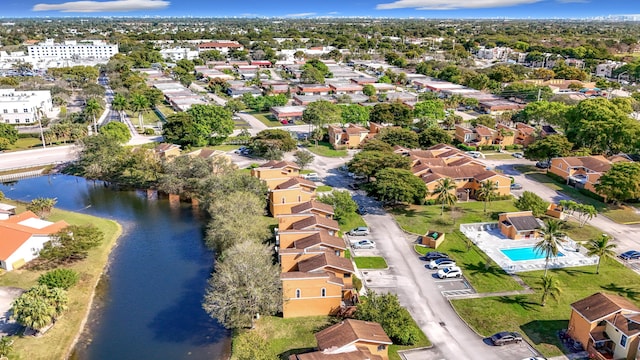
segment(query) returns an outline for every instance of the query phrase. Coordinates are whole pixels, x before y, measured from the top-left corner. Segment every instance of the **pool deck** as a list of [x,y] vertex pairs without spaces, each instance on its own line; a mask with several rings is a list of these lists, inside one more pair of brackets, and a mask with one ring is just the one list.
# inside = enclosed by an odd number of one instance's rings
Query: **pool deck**
[[[505,249],[514,248],[531,247],[541,240],[538,238],[515,240],[507,238],[499,231],[497,223],[473,223],[471,224],[462,224],[459,229],[476,245],[503,269],[506,273],[513,273],[540,270],[544,270],[546,262],[544,258],[540,259],[514,261],[508,258],[501,250]],[[565,242],[561,243],[561,249],[559,250],[564,256],[551,259],[549,262],[549,268],[561,268],[594,265],[598,262],[598,257],[588,257],[584,248],[567,237]]]

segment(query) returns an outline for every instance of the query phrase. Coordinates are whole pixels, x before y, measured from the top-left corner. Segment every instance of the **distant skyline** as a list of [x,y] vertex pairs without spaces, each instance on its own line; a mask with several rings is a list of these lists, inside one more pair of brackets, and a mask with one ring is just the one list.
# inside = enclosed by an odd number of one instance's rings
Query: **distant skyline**
[[563,19],[588,18],[637,14],[640,20],[640,2],[633,0],[431,0],[353,0],[294,1],[284,0],[258,1],[253,0],[237,1],[203,0],[112,0],[80,1],[58,0],[3,0],[0,17],[52,17],[131,16],[140,17],[144,16],[177,17],[187,16],[198,17],[277,17],[290,18],[313,17],[366,17],[419,18],[472,18]]

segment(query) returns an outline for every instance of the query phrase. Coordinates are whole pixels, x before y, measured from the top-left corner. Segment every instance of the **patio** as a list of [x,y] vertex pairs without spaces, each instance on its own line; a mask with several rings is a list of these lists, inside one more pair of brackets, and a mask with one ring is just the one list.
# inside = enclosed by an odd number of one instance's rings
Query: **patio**
[[[460,231],[466,236],[495,262],[507,273],[513,273],[540,270],[544,270],[546,262],[544,258],[528,260],[519,260],[515,261],[506,256],[501,250],[519,248],[533,247],[541,238],[535,238],[515,240],[508,238],[502,234],[498,228],[498,223],[478,223],[464,224],[460,225]],[[549,261],[549,268],[559,268],[585,266],[593,265],[597,264],[598,257],[589,257],[586,255],[587,251],[577,243],[566,236],[565,241],[561,243],[560,253],[564,256],[555,257]]]

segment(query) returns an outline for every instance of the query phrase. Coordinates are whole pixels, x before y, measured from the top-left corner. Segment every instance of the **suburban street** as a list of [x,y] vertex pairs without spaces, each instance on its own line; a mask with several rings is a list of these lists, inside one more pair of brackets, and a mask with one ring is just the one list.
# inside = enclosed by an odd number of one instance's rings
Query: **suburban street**
[[0,170],[8,170],[13,169],[35,167],[43,165],[47,165],[75,160],[78,155],[78,148],[74,145],[63,145],[65,146],[48,147],[45,149],[36,149],[12,152],[0,153]]

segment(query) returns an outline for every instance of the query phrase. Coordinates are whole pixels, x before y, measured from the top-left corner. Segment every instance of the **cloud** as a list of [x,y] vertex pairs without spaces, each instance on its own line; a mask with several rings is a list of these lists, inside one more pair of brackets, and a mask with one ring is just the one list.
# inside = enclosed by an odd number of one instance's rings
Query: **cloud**
[[304,17],[316,15],[316,13],[314,12],[309,12],[305,13],[289,14],[285,15],[285,17]]
[[72,12],[86,13],[95,12],[122,12],[148,10],[158,10],[166,8],[170,5],[170,1],[160,0],[112,0],[110,1],[73,1],[57,4],[47,4],[43,3],[34,5],[32,9],[34,11],[49,11]]
[[336,11],[333,11],[326,14],[331,15],[335,15],[340,14],[340,13]]
[[487,8],[506,7],[539,2],[543,0],[397,0],[391,3],[378,4],[375,9],[384,10],[391,9],[412,8],[419,10],[451,10],[467,8]]

